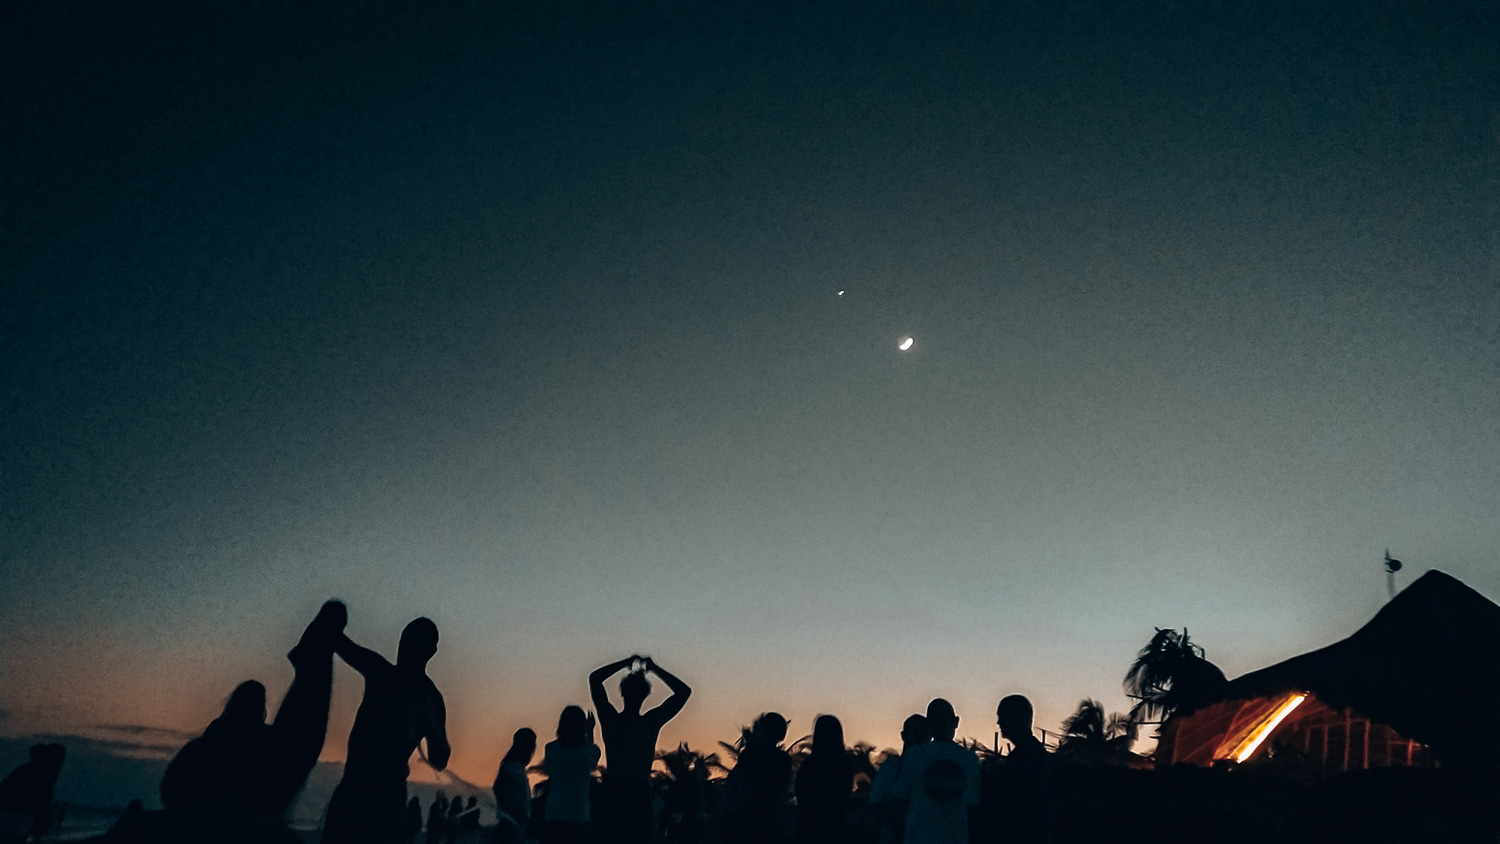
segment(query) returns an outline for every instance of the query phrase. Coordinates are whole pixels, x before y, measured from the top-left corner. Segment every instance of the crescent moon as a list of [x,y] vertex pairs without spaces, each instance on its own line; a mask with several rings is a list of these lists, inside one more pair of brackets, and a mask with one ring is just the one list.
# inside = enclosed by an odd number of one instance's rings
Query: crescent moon
[[906,351],[912,347],[915,339],[910,336],[905,336],[900,342],[898,346],[899,350]]

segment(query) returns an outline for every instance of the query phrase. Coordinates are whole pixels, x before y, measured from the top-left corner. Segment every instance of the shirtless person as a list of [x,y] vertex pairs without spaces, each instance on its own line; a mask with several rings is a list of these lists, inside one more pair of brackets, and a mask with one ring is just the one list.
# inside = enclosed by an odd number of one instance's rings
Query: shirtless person
[[[692,691],[680,679],[656,665],[650,657],[634,655],[594,670],[589,677],[591,696],[598,715],[607,758],[606,799],[608,808],[607,827],[620,844],[634,844],[650,841],[652,795],[650,775],[660,729],[681,711]],[[641,708],[652,689],[647,673],[657,674],[673,693],[668,699],[650,711],[642,713]],[[624,707],[617,711],[610,702],[604,686],[604,681],[625,668],[633,668],[619,683]]]
[[436,771],[445,769],[451,753],[445,730],[446,713],[443,698],[424,670],[437,649],[438,631],[432,620],[420,617],[408,624],[401,634],[396,664],[342,636],[335,652],[365,677],[365,692],[350,735],[344,776],[329,802],[322,844],[375,844],[398,841],[405,804],[409,757],[423,739],[427,740],[427,760]]

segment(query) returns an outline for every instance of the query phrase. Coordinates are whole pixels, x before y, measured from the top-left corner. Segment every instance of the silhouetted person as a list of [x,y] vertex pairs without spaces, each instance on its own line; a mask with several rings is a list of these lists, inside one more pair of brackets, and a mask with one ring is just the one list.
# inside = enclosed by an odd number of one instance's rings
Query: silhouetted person
[[788,725],[786,719],[777,712],[767,712],[758,717],[746,735],[736,763],[726,779],[723,795],[722,814],[724,839],[731,844],[774,844],[783,840],[782,818],[791,780],[791,759],[780,746],[786,735]]
[[445,833],[444,829],[447,807],[446,799],[443,791],[438,791],[427,813],[426,840],[429,844],[434,844],[441,841]]
[[463,813],[458,818],[458,828],[460,832],[478,829],[480,825],[480,810],[478,806],[477,797],[471,795],[465,805]]
[[413,796],[408,802],[403,818],[401,834],[403,842],[409,842],[416,838],[422,830],[423,822],[423,815],[419,797]]
[[890,755],[881,763],[872,783],[869,801],[880,829],[880,844],[901,844],[904,834],[907,804],[895,796],[895,788],[908,753],[915,747],[930,742],[930,734],[925,715],[913,714],[905,720],[901,733],[903,746],[901,755]]
[[50,743],[33,745],[29,751],[29,761],[12,770],[0,784],[0,814],[9,814],[10,818],[0,818],[0,824],[9,823],[11,829],[0,825],[0,836],[5,836],[5,844],[23,841],[29,835],[39,842],[51,824],[53,799],[56,782],[66,756],[65,747],[60,744]]
[[332,687],[334,650],[342,639],[347,620],[347,609],[342,602],[332,600],[324,603],[288,656],[295,670],[294,679],[283,697],[271,727],[264,771],[251,784],[246,799],[249,810],[278,821],[282,819],[316,764],[325,742]]
[[169,765],[161,785],[161,800],[168,810],[197,813],[251,813],[279,823],[318,759],[325,737],[331,692],[333,651],[347,620],[347,610],[340,601],[326,601],[288,656],[296,672],[272,724],[266,725],[266,689],[254,680],[242,683],[231,695],[221,715],[202,734],[183,747]]
[[455,795],[449,806],[444,825],[446,840],[450,841],[456,838],[459,828],[460,818],[464,808],[464,802],[461,795]]
[[242,811],[251,785],[266,768],[265,756],[269,748],[270,729],[266,722],[266,689],[259,681],[242,682],[230,695],[219,717],[210,723],[202,735],[189,741],[173,758],[166,769],[160,787],[161,802],[168,811],[200,814]]
[[546,744],[544,749],[543,768],[548,777],[544,813],[545,823],[543,841],[547,844],[583,844],[589,840],[591,819],[590,793],[594,772],[600,757],[600,749],[592,740],[594,721],[580,706],[567,706],[560,717],[555,740]]
[[514,733],[511,747],[503,757],[492,788],[496,801],[498,816],[496,835],[497,844],[518,844],[523,841],[531,820],[532,804],[531,792],[527,771],[536,750],[536,733],[528,728],[521,728]]
[[406,788],[410,755],[425,738],[427,745],[427,761],[436,771],[445,769],[451,753],[445,730],[446,712],[442,696],[424,669],[438,647],[438,629],[430,619],[419,618],[409,623],[402,633],[394,666],[376,652],[357,645],[340,635],[336,652],[365,678],[365,691],[350,735],[344,775],[329,802],[322,840],[325,844],[371,844],[395,841],[399,838],[400,816],[407,799]]
[[895,797],[908,802],[905,844],[961,844],[969,841],[969,810],[979,803],[980,773],[977,759],[971,751],[955,743],[954,738],[959,720],[950,703],[938,697],[929,703],[926,716],[933,741],[912,747],[905,755],[901,773],[896,783]]
[[[650,841],[653,797],[650,776],[660,729],[681,711],[691,694],[691,689],[677,677],[659,667],[648,657],[635,655],[596,669],[589,676],[591,696],[598,716],[608,762],[605,786],[609,806],[607,827],[611,840],[624,844],[643,844]],[[661,704],[644,714],[640,709],[652,690],[647,673],[655,673],[673,693]],[[625,669],[631,669],[619,683],[623,706],[618,712],[610,702],[604,686],[606,679]]]
[[997,724],[1003,737],[1012,744],[1012,751],[1005,757],[993,801],[986,799],[986,838],[996,842],[1016,842],[1020,844],[1045,844],[1052,840],[1053,795],[1052,790],[1052,757],[1033,733],[1033,705],[1023,695],[1008,695],[997,706]]
[[801,844],[844,841],[845,821],[851,794],[854,775],[853,765],[845,746],[841,723],[833,715],[820,715],[815,719],[811,751],[801,764],[796,777],[797,818],[796,841]]

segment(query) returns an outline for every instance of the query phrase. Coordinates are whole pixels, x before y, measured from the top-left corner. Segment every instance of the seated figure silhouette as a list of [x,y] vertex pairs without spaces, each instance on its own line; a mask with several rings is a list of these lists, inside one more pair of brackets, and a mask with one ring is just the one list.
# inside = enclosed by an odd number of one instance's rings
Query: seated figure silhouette
[[270,730],[266,722],[266,689],[260,682],[251,680],[242,683],[231,693],[220,715],[210,723],[201,736],[191,740],[175,755],[165,772],[160,787],[160,800],[168,811],[215,812],[236,811],[242,808],[252,783],[264,772]]
[[880,829],[879,844],[899,844],[903,840],[907,805],[895,797],[895,785],[899,778],[906,755],[915,747],[928,742],[930,738],[926,717],[921,714],[913,714],[904,721],[901,736],[903,744],[902,753],[888,755],[879,766],[871,786],[869,801]]
[[428,761],[436,771],[445,769],[451,753],[445,729],[446,713],[442,696],[424,669],[438,648],[438,629],[427,617],[411,621],[401,633],[396,664],[340,635],[336,650],[340,657],[363,676],[366,688],[350,734],[344,775],[329,802],[322,840],[326,844],[373,844],[398,841],[402,813],[407,800],[406,785],[411,754],[425,738]]
[[523,841],[530,824],[532,809],[531,791],[526,770],[535,754],[537,737],[534,731],[529,728],[521,728],[514,733],[511,747],[503,757],[492,788],[496,802],[498,819],[495,834],[496,841],[500,844],[510,844]]
[[259,842],[297,840],[282,822],[286,810],[304,784],[321,751],[325,737],[331,691],[333,650],[347,621],[347,610],[340,601],[327,601],[288,655],[296,672],[272,723],[266,724],[266,689],[259,681],[245,681],[232,692],[221,713],[200,736],[188,742],[171,761],[161,781],[160,796],[166,811],[126,813],[103,840],[134,842],[191,842],[213,833],[221,841]]
[[559,720],[555,740],[545,746],[542,766],[547,776],[543,815],[545,822],[542,839],[545,844],[584,844],[589,841],[592,821],[591,794],[594,772],[600,758],[600,749],[592,740],[594,719],[579,706],[571,705],[563,710]]
[[[609,840],[625,844],[645,844],[651,840],[652,805],[653,795],[650,776],[660,729],[681,711],[691,694],[689,686],[672,674],[656,665],[650,657],[634,655],[596,669],[589,676],[591,696],[599,719],[607,760],[605,791],[608,808],[603,826]],[[647,674],[656,674],[673,693],[662,703],[644,714],[641,709],[652,689]],[[609,700],[604,684],[607,679],[623,669],[630,669],[619,685],[623,706],[617,711]]]
[[272,724],[266,724],[266,689],[254,680],[243,683],[231,694],[221,715],[199,737],[186,744],[169,765],[161,785],[161,801],[168,810],[197,812],[246,812],[274,822],[280,821],[306,780],[323,747],[330,703],[334,647],[347,621],[347,610],[340,601],[327,601],[288,656],[296,672]]
[[836,844],[845,840],[845,821],[853,788],[854,768],[845,746],[841,723],[833,715],[819,715],[814,723],[811,751],[802,762],[796,777],[797,818],[796,837],[798,844]]
[[933,740],[912,748],[906,754],[895,789],[895,797],[908,803],[904,844],[957,844],[970,841],[969,810],[979,803],[980,769],[974,753],[954,741],[959,719],[950,703],[938,697],[930,702],[925,716]]
[[791,758],[780,746],[787,733],[788,723],[778,712],[767,712],[759,716],[744,736],[736,764],[726,778],[722,801],[722,830],[725,841],[731,844],[774,844],[783,840],[782,819],[791,780]]
[[12,770],[0,783],[0,841],[4,844],[18,844],[32,836],[39,842],[52,822],[52,807],[55,785],[66,756],[66,749],[61,743],[34,744],[29,751],[29,761]]

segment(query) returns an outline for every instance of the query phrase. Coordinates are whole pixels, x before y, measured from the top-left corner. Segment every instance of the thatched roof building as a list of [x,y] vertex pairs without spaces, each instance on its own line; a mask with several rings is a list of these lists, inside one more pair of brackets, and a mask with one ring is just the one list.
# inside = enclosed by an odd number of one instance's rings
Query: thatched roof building
[[1275,746],[1301,754],[1328,769],[1341,770],[1398,765],[1441,764],[1500,767],[1500,730],[1496,730],[1493,708],[1500,700],[1500,607],[1452,576],[1434,570],[1429,571],[1385,605],[1368,623],[1346,639],[1232,680],[1190,711],[1177,712],[1164,726],[1156,754],[1158,764],[1191,763],[1205,765],[1221,760],[1244,761]]

